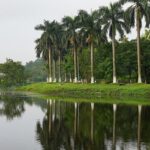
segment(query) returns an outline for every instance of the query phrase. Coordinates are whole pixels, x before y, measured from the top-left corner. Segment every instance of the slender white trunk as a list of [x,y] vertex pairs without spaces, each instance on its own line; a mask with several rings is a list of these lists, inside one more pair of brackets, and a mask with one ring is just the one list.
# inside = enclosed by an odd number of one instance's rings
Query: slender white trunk
[[61,82],[61,50],[59,50],[59,80],[57,81]]
[[113,83],[117,83],[116,70],[116,64],[115,51],[115,36],[113,34],[112,43],[112,49],[113,63]]
[[74,49],[74,83],[77,83],[77,51],[75,46]]
[[137,58],[138,72],[138,83],[142,83],[141,70],[141,56],[140,41],[140,21],[139,14],[140,16],[139,12],[139,8],[137,6],[136,11],[136,23],[137,37]]
[[94,75],[93,70],[93,42],[91,42],[91,83],[94,83],[94,76],[93,73]]
[[79,66],[79,53],[77,56],[77,64],[78,76],[78,81],[80,77],[79,72],[80,68],[79,70],[80,67]]
[[70,75],[70,82],[72,82],[71,72]]
[[67,75],[65,71],[65,82],[67,82]]
[[51,84],[52,80],[52,58],[51,53],[52,55],[51,50],[51,48],[49,48],[48,53],[48,71],[49,69],[48,73],[49,71],[48,78],[48,82],[50,82]]
[[53,81],[55,84],[56,80],[56,63],[54,59],[53,61]]

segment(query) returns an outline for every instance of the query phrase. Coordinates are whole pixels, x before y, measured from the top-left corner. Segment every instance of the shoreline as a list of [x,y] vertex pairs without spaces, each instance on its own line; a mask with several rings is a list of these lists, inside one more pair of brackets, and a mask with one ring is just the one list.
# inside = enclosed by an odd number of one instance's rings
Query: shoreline
[[[66,99],[71,101],[74,99],[78,101],[86,101],[91,102],[93,101],[107,103],[119,103],[136,104],[141,103],[150,104],[150,85],[146,84],[128,84],[124,85],[112,84],[83,84],[65,83],[35,83],[24,86],[18,87],[17,86],[16,91],[30,92],[34,93],[41,94],[46,97],[50,97]],[[104,100],[107,99],[106,101]]]

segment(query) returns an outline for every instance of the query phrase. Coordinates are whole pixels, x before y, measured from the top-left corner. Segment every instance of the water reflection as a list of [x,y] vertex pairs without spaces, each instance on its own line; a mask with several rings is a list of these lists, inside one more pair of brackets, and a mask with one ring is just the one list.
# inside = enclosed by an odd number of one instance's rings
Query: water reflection
[[112,147],[113,150],[116,150],[116,115],[117,105],[115,104],[113,104],[113,134]]
[[93,134],[94,130],[94,103],[91,103],[91,141],[93,145],[93,140],[94,134],[93,136],[94,132]]
[[[37,135],[35,140],[43,147],[36,150],[50,150],[48,149],[57,150],[137,150],[150,150],[150,118],[149,120],[150,112],[150,107],[144,106],[127,106],[114,104],[112,105],[93,103],[79,103],[75,102],[71,103],[60,101],[56,101],[52,99],[48,99],[47,101],[41,100],[35,100],[30,97],[25,97],[13,95],[0,95],[0,117],[5,116],[13,121],[15,117],[22,119],[23,114],[28,111],[29,111],[26,105],[33,106],[37,106],[34,108],[41,108],[43,116],[37,120],[35,120],[36,128],[33,132]],[[18,125],[16,123],[16,128]],[[17,127],[16,130],[17,133]]]
[[[30,105],[32,104],[32,101],[28,101],[30,100],[26,97],[22,97],[18,96],[15,94],[10,94],[8,95],[4,93],[2,94],[1,92],[0,99],[0,116],[6,116],[7,119],[10,120],[14,119],[16,117],[21,117],[21,116],[25,111],[24,104],[27,103]],[[13,97],[13,102],[12,100]]]
[[138,137],[137,140],[138,138],[137,145],[137,149],[140,150],[141,150],[141,142],[140,144],[141,140],[141,120],[142,106],[140,105],[138,105],[138,128],[137,133]]
[[[117,104],[109,105],[96,104],[92,103],[88,104],[73,102],[75,103],[69,103],[58,101],[50,101],[49,109],[53,110],[50,115],[51,121],[52,132],[49,136],[51,137],[50,140],[41,140],[44,141],[50,141],[47,143],[51,148],[60,149],[63,147],[64,149],[81,150],[79,149],[88,150],[101,150],[110,149],[114,150],[118,149],[122,150],[123,149],[136,149],[135,146],[136,144],[138,150],[141,150],[140,142],[141,136],[141,116],[142,106],[138,106],[138,115],[139,116],[135,117],[137,111],[135,106],[130,107],[126,106],[118,106]],[[36,128],[42,128],[46,130],[46,126],[40,127],[42,126],[39,122]],[[136,128],[138,132],[137,137],[137,144],[136,141],[136,133],[135,135]],[[37,135],[40,136],[40,130],[38,129]],[[54,115],[58,116],[53,120],[51,116],[56,116]],[[42,124],[46,123],[45,118]],[[136,117],[138,120],[138,126],[137,124]],[[47,130],[43,133],[48,133]],[[42,143],[39,137],[38,140]],[[58,109],[51,109],[55,107]],[[133,130],[135,132],[129,132]],[[48,139],[49,137],[44,137]],[[134,119],[132,118],[134,115]],[[113,114],[112,112],[113,109]]]

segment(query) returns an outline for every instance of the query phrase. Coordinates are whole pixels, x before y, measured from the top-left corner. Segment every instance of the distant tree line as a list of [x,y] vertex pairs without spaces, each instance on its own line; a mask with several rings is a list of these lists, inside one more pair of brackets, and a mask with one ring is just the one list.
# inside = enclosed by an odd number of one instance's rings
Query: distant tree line
[[29,61],[31,62],[26,63],[26,65],[22,65],[21,62],[14,61],[11,59],[6,59],[6,62],[2,64],[0,64],[0,87],[10,87],[25,84],[36,82],[41,82],[46,81],[47,76],[47,72],[46,65],[45,61],[41,59],[38,59],[34,61]]

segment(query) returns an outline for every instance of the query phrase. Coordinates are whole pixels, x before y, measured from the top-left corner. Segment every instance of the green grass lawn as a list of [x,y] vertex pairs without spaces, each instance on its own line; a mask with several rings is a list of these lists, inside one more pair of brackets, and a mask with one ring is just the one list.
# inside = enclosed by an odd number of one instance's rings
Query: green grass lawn
[[61,83],[63,84],[57,83],[36,83],[28,85],[17,88],[17,91],[25,91],[37,93],[42,94],[47,96],[64,98],[68,100],[79,99],[90,101],[97,101],[113,103],[115,100],[118,104],[121,100],[121,103],[137,103],[141,102],[146,104],[150,102],[149,100],[150,96],[150,85],[146,84],[128,84],[124,85],[112,84],[85,84],[77,83],[79,84],[69,83]]

